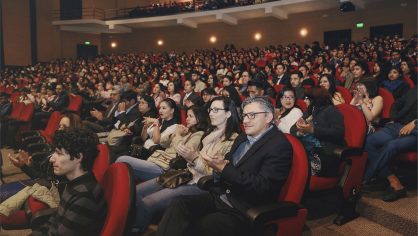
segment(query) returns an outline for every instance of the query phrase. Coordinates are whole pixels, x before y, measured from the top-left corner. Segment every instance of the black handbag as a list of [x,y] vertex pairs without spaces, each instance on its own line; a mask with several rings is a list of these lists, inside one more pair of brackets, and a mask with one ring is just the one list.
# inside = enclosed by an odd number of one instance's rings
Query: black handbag
[[180,169],[176,170],[170,170],[165,173],[161,174],[156,180],[160,185],[166,188],[170,188],[173,189],[181,185],[187,184],[189,181],[193,179],[193,176],[191,172],[187,169]]
[[129,151],[129,155],[136,158],[144,160],[148,159],[149,155],[150,157],[154,151],[158,150],[162,150],[164,148],[159,144],[151,146],[149,149],[144,148],[142,144],[131,144]]
[[169,161],[169,165],[170,169],[185,169],[187,166],[187,162],[184,158],[177,154],[175,158],[174,158]]

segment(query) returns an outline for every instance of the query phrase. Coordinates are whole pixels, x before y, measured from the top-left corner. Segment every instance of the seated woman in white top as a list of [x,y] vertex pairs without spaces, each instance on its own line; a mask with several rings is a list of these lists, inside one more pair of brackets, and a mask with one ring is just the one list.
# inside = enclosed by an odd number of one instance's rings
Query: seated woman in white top
[[143,147],[147,149],[151,148],[152,146],[160,144],[165,142],[169,139],[170,135],[174,134],[177,127],[178,120],[178,109],[176,104],[171,98],[167,98],[161,101],[159,111],[159,119],[157,118],[145,117],[143,122],[144,124],[143,128],[141,132],[141,138],[144,142]]
[[280,131],[284,133],[290,133],[290,129],[303,115],[302,110],[295,106],[296,100],[296,94],[295,90],[291,87],[284,87],[278,95],[277,103],[278,109],[276,110],[276,114],[275,123]]
[[161,146],[166,150],[155,150],[147,160],[143,160],[129,156],[122,156],[118,158],[116,162],[125,162],[131,165],[134,171],[135,180],[145,181],[156,177],[170,169],[170,161],[177,156],[176,147],[183,144],[186,147],[194,150],[198,149],[202,137],[208,126],[208,112],[203,107],[192,107],[187,110],[186,126],[178,124],[174,134],[170,135],[166,142],[161,143]]

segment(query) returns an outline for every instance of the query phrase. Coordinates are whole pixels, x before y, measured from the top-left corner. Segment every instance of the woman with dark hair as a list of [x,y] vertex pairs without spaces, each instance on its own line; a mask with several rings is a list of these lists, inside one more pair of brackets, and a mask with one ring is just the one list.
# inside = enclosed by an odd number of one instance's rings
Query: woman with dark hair
[[170,98],[175,101],[177,105],[180,104],[181,96],[179,92],[179,89],[174,82],[169,82],[167,85],[167,98]]
[[384,70],[384,68],[385,70],[384,63],[380,62],[376,62],[373,67],[372,76],[377,82],[378,84],[382,83],[385,78],[386,74]]
[[416,68],[412,61],[402,61],[400,67],[402,74],[403,78],[407,78],[412,80],[415,83],[413,84],[417,84],[417,77],[416,79],[417,74],[415,68]]
[[337,91],[336,86],[335,79],[330,75],[323,75],[321,77],[320,76],[319,85],[327,90],[330,94],[331,95],[333,104],[336,105],[345,103],[345,101],[341,94]]
[[344,136],[344,118],[337,108],[333,105],[331,97],[326,89],[319,87],[315,87],[311,89],[310,93],[313,99],[309,108],[302,118],[298,120],[296,124],[291,129],[291,133],[299,138],[305,147],[310,162],[311,172],[312,175],[323,176],[335,176],[337,171],[340,160],[334,153],[335,148],[341,147],[345,145]]
[[[171,98],[167,98],[162,100],[160,105],[159,112],[159,118],[145,117],[143,121],[144,125],[141,132],[141,138],[144,142],[143,147],[149,150],[152,146],[160,144],[166,142],[169,138],[175,131],[179,120],[179,113],[178,108],[175,102]],[[148,158],[146,157],[142,157],[143,159]]]
[[209,87],[213,88],[216,93],[219,94],[218,80],[217,76],[215,76],[211,74],[208,76],[207,83],[208,87]]
[[155,84],[153,90],[152,95],[151,95],[154,99],[156,107],[158,108],[160,106],[160,102],[165,98],[165,92],[164,94],[165,88],[165,86],[161,84]]
[[386,79],[380,84],[380,86],[390,91],[395,99],[395,100],[403,96],[410,88],[408,84],[402,79],[401,74],[400,68],[396,67],[392,67],[394,68],[391,68],[388,74]]
[[148,161],[129,156],[122,156],[117,159],[116,162],[125,162],[131,165],[134,171],[135,180],[146,181],[156,177],[170,169],[169,161],[176,157],[176,146],[182,145],[192,149],[197,149],[200,143],[201,138],[208,126],[208,113],[204,108],[198,107],[192,107],[187,110],[186,126],[181,125],[177,125],[176,129],[174,134],[169,136],[169,138],[164,142],[160,142],[160,145],[166,150],[155,150],[147,160]]
[[284,133],[290,133],[290,129],[303,115],[301,109],[295,106],[296,102],[296,94],[295,90],[291,87],[285,87],[279,92],[276,104],[278,108],[275,113],[276,118],[275,119],[275,123],[279,129]]
[[193,177],[193,179],[186,184],[178,186],[175,188],[166,188],[161,185],[154,179],[149,180],[137,186],[137,205],[136,226],[141,234],[145,231],[154,218],[162,214],[172,201],[176,197],[187,195],[196,195],[204,192],[197,185],[198,180],[203,176],[212,174],[212,170],[204,160],[202,156],[215,156],[223,159],[226,153],[228,153],[235,139],[240,131],[238,114],[236,110],[234,102],[229,98],[221,97],[217,97],[212,100],[209,110],[209,114],[211,125],[203,136],[199,149],[195,150],[184,145],[179,145],[176,149],[178,154],[188,162],[187,166]]
[[228,97],[232,99],[236,105],[238,110],[241,105],[241,100],[238,91],[237,92],[236,88],[232,85],[224,87],[222,94],[224,97]]
[[375,132],[374,124],[378,124],[381,113],[383,109],[383,99],[378,93],[378,89],[377,85],[375,81],[366,81],[358,84],[356,90],[354,90],[354,95],[352,100],[350,104],[358,107],[363,113],[366,119],[368,126],[368,134]]
[[188,108],[192,107],[193,106],[203,106],[204,104],[204,102],[201,96],[200,97],[197,93],[193,93],[187,97],[184,102],[185,107]]

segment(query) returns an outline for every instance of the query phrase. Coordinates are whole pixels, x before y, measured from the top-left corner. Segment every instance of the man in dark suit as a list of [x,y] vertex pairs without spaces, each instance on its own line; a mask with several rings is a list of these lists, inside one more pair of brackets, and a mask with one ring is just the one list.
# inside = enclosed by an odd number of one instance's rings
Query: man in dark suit
[[90,113],[91,114],[91,118],[84,121],[83,122],[84,127],[96,133],[108,131],[113,128],[113,124],[115,124],[117,120],[116,119],[115,114],[118,109],[118,107],[120,99],[120,95],[118,90],[112,90],[111,93],[111,98],[112,102],[111,103],[107,108],[104,114],[94,108],[93,109]]
[[243,122],[245,133],[237,137],[230,151],[225,157],[225,159],[212,156],[203,156],[207,163],[214,171],[214,181],[218,183],[209,193],[197,196],[189,196],[177,199],[166,212],[158,228],[158,235],[211,235],[215,236],[224,235],[251,235],[251,224],[245,216],[246,210],[257,205],[276,201],[278,195],[288,176],[291,164],[292,154],[292,147],[283,134],[272,124],[274,108],[267,98],[263,97],[246,98],[243,104]]
[[290,77],[287,70],[287,66],[283,64],[279,63],[278,65],[277,63],[275,70],[277,75],[273,80],[273,85],[277,85],[282,84],[286,86],[289,86],[290,84]]

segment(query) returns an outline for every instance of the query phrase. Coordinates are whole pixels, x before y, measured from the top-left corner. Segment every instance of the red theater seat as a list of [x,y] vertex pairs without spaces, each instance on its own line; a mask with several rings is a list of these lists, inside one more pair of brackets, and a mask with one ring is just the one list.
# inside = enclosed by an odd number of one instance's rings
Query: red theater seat
[[355,210],[356,203],[359,197],[359,193],[367,159],[367,154],[363,152],[363,146],[366,134],[366,123],[363,114],[355,107],[345,104],[341,104],[336,106],[343,115],[344,116],[345,136],[347,147],[340,150],[334,150],[340,156],[341,162],[337,177],[327,177],[311,176],[309,187],[310,192],[317,192],[323,190],[329,190],[333,189],[337,190],[340,199],[342,203],[337,218],[334,219],[334,223],[338,225],[344,224],[358,216]]

